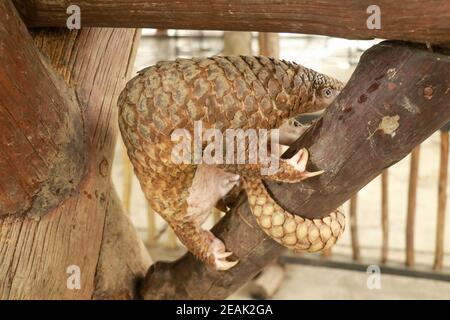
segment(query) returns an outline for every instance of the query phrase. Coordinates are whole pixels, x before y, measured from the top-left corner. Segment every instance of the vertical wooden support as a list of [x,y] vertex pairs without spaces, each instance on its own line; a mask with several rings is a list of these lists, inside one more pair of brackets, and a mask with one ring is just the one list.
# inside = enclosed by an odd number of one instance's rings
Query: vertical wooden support
[[357,194],[355,194],[351,197],[350,202],[350,214],[349,212],[350,218],[350,225],[352,250],[352,254],[353,260],[358,261],[360,260],[360,253],[359,242],[357,224]]
[[441,131],[440,158],[439,180],[438,191],[438,205],[437,214],[436,239],[435,256],[433,268],[435,270],[441,270],[443,265],[444,247],[444,239],[446,204],[446,193],[448,173],[448,164],[449,142],[449,136],[448,131]]
[[388,258],[389,242],[389,225],[388,202],[388,168],[382,172],[381,177],[381,215],[382,237],[381,259],[381,263],[386,263]]
[[271,57],[275,58],[279,58],[279,34],[277,33],[272,33],[260,32],[258,36],[259,50],[260,55],[268,56]]
[[224,48],[222,54],[225,55],[237,55],[241,54],[244,55],[252,55],[251,39],[252,40],[251,32],[229,31],[224,31]]
[[415,224],[416,202],[417,187],[418,177],[419,164],[420,148],[420,144],[413,149],[411,153],[410,174],[409,180],[408,201],[407,215],[406,236],[406,262],[405,262],[407,266],[413,266],[415,261],[414,256],[414,228]]

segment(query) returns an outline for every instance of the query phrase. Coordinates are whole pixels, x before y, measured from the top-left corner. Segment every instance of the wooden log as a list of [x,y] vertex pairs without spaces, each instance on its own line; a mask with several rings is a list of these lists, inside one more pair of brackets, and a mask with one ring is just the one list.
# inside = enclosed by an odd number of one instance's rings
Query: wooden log
[[382,172],[381,177],[381,223],[382,235],[381,258],[381,263],[386,263],[388,259],[389,241],[389,220],[388,205],[389,201],[388,194],[388,174],[389,170],[387,169]]
[[413,150],[411,154],[410,173],[409,179],[408,198],[407,216],[406,227],[406,259],[405,264],[408,266],[413,266],[415,261],[414,256],[414,232],[415,222],[416,206],[417,190],[418,174],[419,166],[420,146],[416,146]]
[[[255,0],[250,2],[235,0],[224,1],[218,0],[169,1],[115,0],[79,0],[75,2],[81,9],[82,25],[92,27],[148,27],[162,29],[189,29],[276,32],[288,32],[325,35],[353,39],[381,38],[434,43],[450,43],[450,3],[445,0],[434,0],[432,4],[419,0],[410,0],[400,1],[380,0],[376,2],[381,11],[381,29],[371,29],[367,28],[367,21],[372,12],[367,8],[375,3],[370,0],[349,0],[342,2],[327,0],[316,2],[305,0],[290,1],[286,0],[275,1]],[[53,26],[65,27],[68,16],[66,12],[68,2],[63,0],[14,0],[28,26]]]
[[357,193],[351,197],[349,206],[350,206],[349,214],[350,222],[351,243],[352,247],[352,256],[353,260],[358,261],[360,260],[360,254],[359,239],[358,235],[357,214],[357,197],[358,199]]
[[[67,136],[72,134],[85,141],[84,148],[75,152],[86,155],[86,172],[79,171],[82,180],[68,198],[44,215],[45,210],[40,211],[41,219],[35,220],[22,216],[0,216],[0,299],[78,299],[131,298],[136,297],[136,283],[143,275],[151,261],[129,220],[125,216],[112,184],[110,173],[117,133],[116,106],[117,97],[127,78],[127,69],[134,63],[130,59],[137,34],[135,29],[86,29],[71,32],[67,29],[33,30],[34,42],[7,2],[2,0],[0,14],[7,19],[0,19],[2,39],[0,59],[17,59],[14,63],[6,65],[9,75],[18,74],[9,78],[13,83],[10,87],[23,88],[31,92],[44,85],[49,75],[59,77],[66,89],[56,86],[47,88],[42,93],[41,105],[31,103],[16,118],[19,124],[36,108],[53,111],[38,115],[42,122],[31,126],[35,131],[42,130],[40,126],[58,115],[64,120],[64,114],[60,114],[56,107],[64,109],[64,105],[58,102],[69,99],[68,91],[72,88],[76,93],[77,111],[83,114],[83,125],[72,132],[66,129]],[[7,108],[11,109],[29,95],[26,91],[10,95],[2,91],[2,101],[8,101]],[[71,265],[79,267],[80,289],[71,289],[67,285]],[[15,26],[8,35],[4,34],[3,26],[15,22]],[[23,51],[9,51],[11,42],[16,46],[25,46]],[[46,61],[51,63],[43,75],[40,70]],[[67,116],[69,121],[77,122],[77,115]],[[8,87],[7,78],[2,78],[1,86]],[[52,137],[59,131],[47,131],[47,137]],[[41,58],[35,54],[36,46],[42,51]],[[15,175],[17,170],[11,170],[8,174]],[[28,71],[26,76],[19,74],[24,70]],[[25,146],[21,151],[23,155],[27,154]],[[55,101],[49,101],[47,97],[55,97]],[[46,150],[43,142],[42,147],[35,150]]]
[[[292,155],[301,147],[307,147],[310,151],[309,170],[324,169],[325,173],[318,177],[294,184],[288,184],[266,181],[266,186],[279,204],[291,212],[312,218],[324,216],[344,202],[386,168],[403,158],[417,145],[428,137],[450,119],[450,101],[448,97],[450,78],[450,58],[442,54],[428,52],[425,47],[395,42],[384,42],[373,47],[364,53],[358,66],[342,93],[324,113],[323,118],[310,128],[287,152],[287,156]],[[188,253],[173,263],[156,263],[149,270],[141,289],[143,297],[149,299],[214,299],[225,298],[248,281],[282,252],[282,247],[269,238],[258,226],[242,194],[239,202],[213,229],[214,234],[225,242],[226,247],[241,261],[228,272],[212,271]]]
[[74,191],[84,176],[86,164],[83,128],[83,117],[73,90],[69,89],[61,78],[49,66],[45,61],[41,60],[39,51],[34,45],[33,40],[10,1],[0,3],[0,135],[0,217],[6,215],[26,215],[37,219],[54,208]]
[[447,189],[448,171],[448,167],[449,139],[449,135],[448,131],[441,131],[440,158],[439,180],[438,189],[438,201],[436,234],[435,257],[433,267],[434,270],[441,270],[443,266],[444,250],[445,223],[446,205]]

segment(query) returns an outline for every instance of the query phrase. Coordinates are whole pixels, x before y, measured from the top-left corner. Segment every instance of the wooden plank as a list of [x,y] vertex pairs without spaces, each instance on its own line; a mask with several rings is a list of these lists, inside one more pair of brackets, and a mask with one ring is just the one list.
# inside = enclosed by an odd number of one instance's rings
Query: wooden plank
[[439,182],[438,187],[438,201],[436,235],[435,257],[433,267],[434,270],[442,270],[443,265],[444,253],[445,222],[446,206],[447,189],[448,171],[448,167],[449,139],[449,135],[448,131],[441,131],[440,156]]
[[[450,100],[447,95],[450,90],[450,58],[442,54],[430,52],[423,46],[394,42],[386,42],[375,46],[365,52],[349,82],[340,95],[324,113],[323,118],[307,131],[287,152],[286,156],[293,155],[303,146],[310,150],[309,170],[324,169],[325,173],[318,177],[293,184],[266,182],[269,191],[280,205],[291,212],[312,218],[326,215],[344,202],[384,170],[410,153],[413,148],[428,137],[450,119]],[[226,272],[211,270],[189,253],[173,263],[156,263],[148,271],[141,290],[142,296],[147,299],[223,299],[247,282],[265,266],[282,253],[282,247],[272,240],[260,229],[250,211],[243,194],[232,209],[212,230],[217,237],[223,240],[228,250],[232,251],[240,261],[235,267]]]
[[[239,31],[284,32],[325,35],[353,39],[381,38],[436,43],[450,43],[450,2],[443,0],[434,0],[430,2],[419,0],[394,1],[388,0],[379,0],[375,3],[370,0],[353,0],[339,1],[325,0],[319,1],[297,0],[254,0],[250,1],[230,0],[153,1],[135,0],[79,0],[75,3],[81,8],[82,26],[87,27],[148,27],[162,29],[234,30]],[[28,26],[37,26],[65,27],[68,16],[66,12],[68,2],[64,0],[14,0]],[[377,4],[381,11],[381,29],[371,29],[367,28],[367,20],[373,11],[367,13],[369,5]]]

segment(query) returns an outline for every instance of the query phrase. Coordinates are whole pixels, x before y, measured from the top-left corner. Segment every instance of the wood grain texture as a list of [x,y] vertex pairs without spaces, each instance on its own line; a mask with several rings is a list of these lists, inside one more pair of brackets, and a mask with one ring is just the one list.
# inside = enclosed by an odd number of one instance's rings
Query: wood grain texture
[[[285,32],[316,34],[356,39],[381,38],[436,43],[450,43],[450,3],[445,0],[434,0],[430,1],[414,0],[399,1],[379,0],[374,3],[370,0],[346,0],[342,1],[322,0],[317,1],[299,0],[292,1],[284,0],[253,0],[249,1],[231,0],[156,1],[138,0],[79,0],[75,3],[81,7],[83,26],[108,27],[149,27],[163,29],[233,30],[240,31]],[[65,27],[67,16],[66,11],[69,2],[61,0],[14,0],[28,26],[52,26]],[[381,30],[368,30],[366,22],[369,16],[367,7],[374,4],[381,8]]]
[[[371,48],[363,56],[351,79],[340,95],[325,112],[322,119],[307,131],[286,153],[293,154],[302,147],[307,147],[310,151],[312,169],[319,168],[327,170],[322,176],[296,184],[267,183],[269,190],[281,205],[299,214],[318,215],[332,211],[384,170],[404,157],[417,145],[450,119],[450,57],[441,54],[428,52],[425,48],[396,42],[385,42]],[[282,248],[272,240],[258,227],[243,196],[233,210],[214,227],[213,232],[240,261],[235,267],[226,272],[215,271],[208,268],[189,253],[173,263],[157,263],[150,268],[141,289],[143,297],[147,299],[220,299],[228,296],[248,281],[260,270],[282,252]],[[424,98],[423,89],[427,87],[433,87],[432,95],[428,89]]]
[[[86,174],[78,173],[83,179],[71,196],[37,221],[24,217],[7,216],[0,218],[0,299],[74,299],[131,298],[136,297],[136,284],[150,263],[148,255],[143,250],[134,229],[124,214],[111,182],[110,174],[117,133],[116,99],[127,78],[127,71],[133,63],[130,59],[136,34],[135,29],[86,29],[70,32],[66,29],[33,30],[35,44],[43,52],[42,59],[50,62],[52,68],[62,75],[67,85],[74,89],[84,114],[84,130],[77,130],[76,134],[85,140]],[[81,290],[69,290],[65,284],[69,275],[65,272],[70,264],[79,266],[81,273]],[[37,57],[26,66],[32,68],[41,63]],[[39,85],[40,80],[31,84],[26,82],[30,90]],[[53,114],[45,113],[40,115],[44,119],[51,119]],[[22,78],[14,77],[15,84],[20,85]],[[53,132],[48,132],[46,136],[51,137]],[[27,112],[33,109],[29,104]]]
[[80,182],[85,172],[85,142],[83,115],[73,90],[67,87],[62,78],[48,66],[46,62],[40,59],[40,54],[26,28],[9,0],[0,2],[0,151],[0,216],[9,215],[26,215],[37,219],[55,207],[72,193]]

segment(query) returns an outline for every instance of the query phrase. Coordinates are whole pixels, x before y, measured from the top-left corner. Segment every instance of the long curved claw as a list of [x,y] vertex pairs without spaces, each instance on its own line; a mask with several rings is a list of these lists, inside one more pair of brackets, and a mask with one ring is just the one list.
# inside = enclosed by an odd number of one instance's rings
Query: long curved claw
[[225,245],[220,239],[216,238],[212,241],[210,248],[211,255],[210,264],[213,268],[217,270],[224,271],[230,269],[236,265],[240,260],[233,261],[229,261],[225,259],[234,253],[225,251]]
[[220,253],[216,255],[216,259],[217,258],[221,259],[226,258],[232,255],[234,253],[230,252],[223,252],[225,253]]
[[308,178],[320,175],[324,173],[325,172],[324,170],[320,170],[320,171],[311,172],[307,171],[304,172],[304,175],[305,179]]
[[218,270],[223,271],[228,270],[234,267],[239,261],[240,260],[232,261],[223,261],[221,260],[216,262],[215,269]]

